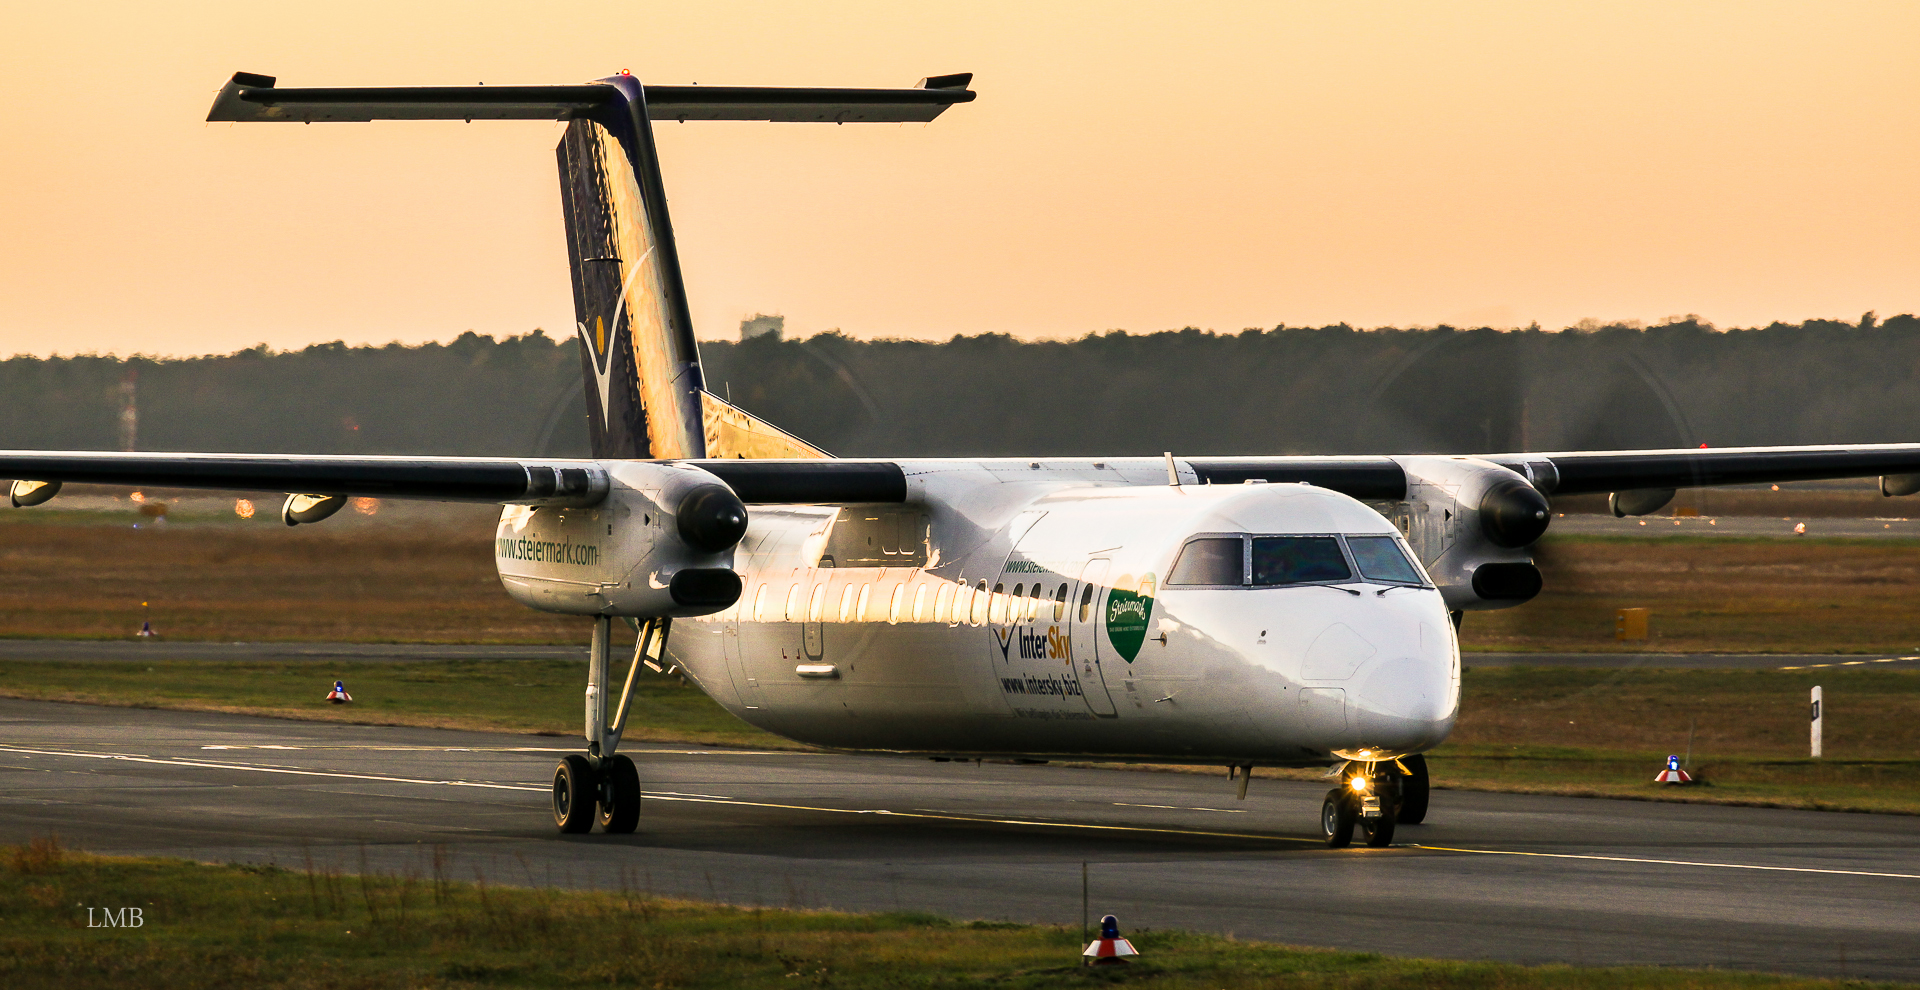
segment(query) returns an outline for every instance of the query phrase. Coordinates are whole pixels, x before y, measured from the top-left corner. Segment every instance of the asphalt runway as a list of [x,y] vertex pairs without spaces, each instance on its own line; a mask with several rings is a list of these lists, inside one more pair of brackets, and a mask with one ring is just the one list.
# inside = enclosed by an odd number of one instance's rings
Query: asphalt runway
[[546,800],[552,766],[570,740],[511,735],[296,722],[236,716],[0,700],[0,842],[53,833],[89,850],[303,866],[307,856],[348,869],[427,872],[436,845],[452,856],[454,876],[514,884],[619,887],[751,905],[926,910],[954,917],[1079,924],[1081,862],[1090,863],[1093,914],[1116,913],[1128,929],[1173,927],[1397,954],[1539,962],[1708,966],[1920,980],[1920,818],[1435,791],[1429,825],[1403,828],[1396,849],[1330,851],[1319,845],[1315,821],[1324,783],[1257,779],[1242,803],[1225,777],[672,746],[631,747],[648,793],[638,834],[562,837],[552,832]]

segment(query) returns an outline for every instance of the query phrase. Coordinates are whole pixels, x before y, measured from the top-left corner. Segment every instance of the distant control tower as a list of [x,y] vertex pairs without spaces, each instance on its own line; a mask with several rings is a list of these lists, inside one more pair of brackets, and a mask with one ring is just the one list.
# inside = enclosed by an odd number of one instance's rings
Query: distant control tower
[[740,339],[744,341],[763,336],[768,336],[777,341],[781,339],[784,326],[784,315],[769,315],[756,313],[755,315],[742,321],[740,325]]

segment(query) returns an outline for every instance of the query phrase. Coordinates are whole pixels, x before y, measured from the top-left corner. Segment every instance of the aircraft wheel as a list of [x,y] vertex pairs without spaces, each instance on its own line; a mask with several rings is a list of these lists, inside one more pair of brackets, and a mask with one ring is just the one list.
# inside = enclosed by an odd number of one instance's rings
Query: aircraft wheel
[[591,830],[595,817],[597,780],[591,763],[582,755],[568,755],[561,760],[555,770],[552,799],[555,823],[561,833],[583,833]]
[[602,782],[598,818],[603,831],[610,834],[630,834],[636,829],[640,817],[642,794],[636,767],[631,759],[623,754],[617,754],[602,763]]
[[1374,848],[1383,848],[1391,845],[1396,828],[1397,816],[1389,809],[1383,809],[1383,813],[1376,817],[1362,819],[1362,824],[1367,836],[1366,846]]
[[1408,774],[1400,778],[1400,799],[1397,819],[1400,824],[1418,825],[1423,822],[1428,810],[1429,794],[1429,780],[1427,762],[1422,754],[1402,758],[1399,762],[1407,768]]
[[1343,848],[1351,843],[1357,817],[1353,803],[1344,792],[1344,788],[1334,788],[1328,792],[1323,803],[1321,821],[1327,845],[1331,848]]

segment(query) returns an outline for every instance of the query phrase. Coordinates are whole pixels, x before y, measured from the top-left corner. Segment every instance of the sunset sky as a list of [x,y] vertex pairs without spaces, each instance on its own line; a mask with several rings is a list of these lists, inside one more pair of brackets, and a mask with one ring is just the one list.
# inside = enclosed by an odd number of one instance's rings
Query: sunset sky
[[697,331],[726,338],[754,311],[784,313],[791,332],[932,338],[994,331],[1041,338],[1193,326],[1543,324],[1697,314],[1723,327],[1920,309],[1920,3],[846,3],[427,3],[338,1],[325,4],[13,4],[0,22],[0,353],[221,353],[252,345],[443,340],[465,331],[570,333],[572,314],[553,153],[563,125],[548,123],[204,124],[213,93],[235,69],[270,74],[288,86],[579,82],[623,70],[659,83],[886,86],[971,70],[979,97],[929,125],[667,124],[658,135]]

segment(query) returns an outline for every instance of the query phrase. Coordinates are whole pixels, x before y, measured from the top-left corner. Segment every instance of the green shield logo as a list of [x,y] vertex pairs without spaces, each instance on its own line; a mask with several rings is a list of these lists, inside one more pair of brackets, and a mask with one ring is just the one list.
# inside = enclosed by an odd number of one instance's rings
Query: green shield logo
[[1141,576],[1136,590],[1130,590],[1132,583],[1130,575],[1122,575],[1108,595],[1105,613],[1105,619],[1110,643],[1123,659],[1130,663],[1134,660],[1145,640],[1152,606],[1155,583],[1153,575],[1149,573]]

